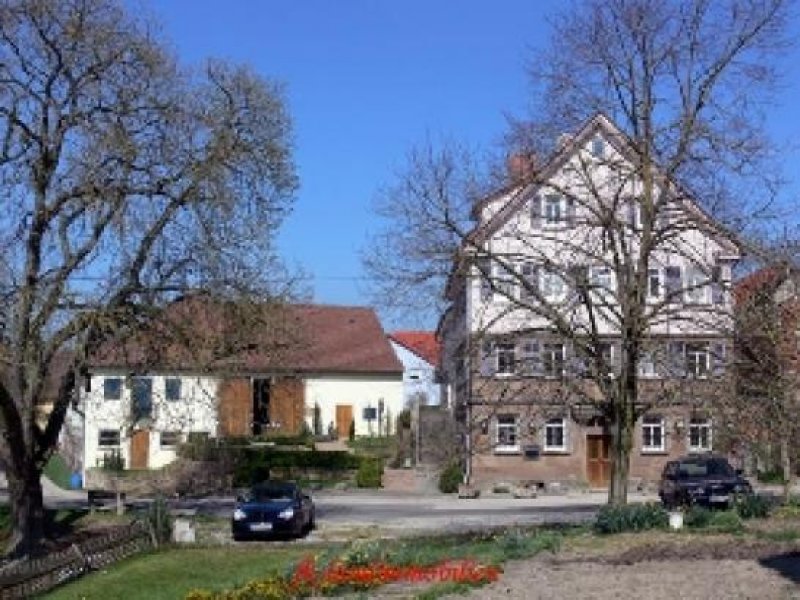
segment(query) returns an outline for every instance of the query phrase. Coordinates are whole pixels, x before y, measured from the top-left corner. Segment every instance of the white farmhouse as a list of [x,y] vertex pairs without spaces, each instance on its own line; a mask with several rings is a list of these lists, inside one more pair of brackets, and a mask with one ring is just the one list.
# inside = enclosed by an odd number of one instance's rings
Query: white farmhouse
[[385,433],[395,431],[395,418],[403,408],[403,371],[374,312],[371,308],[315,305],[282,306],[268,333],[257,326],[229,328],[219,326],[228,307],[197,298],[173,304],[170,314],[186,313],[189,326],[182,332],[187,341],[177,344],[175,335],[167,345],[147,344],[145,335],[101,351],[94,359],[69,423],[81,422],[84,469],[100,466],[112,454],[120,454],[127,469],[160,468],[175,459],[177,446],[191,434],[234,437],[297,433],[315,428],[346,438],[353,427],[355,435],[370,435],[380,430]]

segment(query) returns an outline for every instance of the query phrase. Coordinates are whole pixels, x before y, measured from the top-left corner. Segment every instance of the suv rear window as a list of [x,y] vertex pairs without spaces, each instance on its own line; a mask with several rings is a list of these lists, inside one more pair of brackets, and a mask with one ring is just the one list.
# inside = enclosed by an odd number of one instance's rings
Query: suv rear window
[[722,476],[734,476],[734,471],[727,461],[719,459],[714,460],[692,461],[680,462],[678,474],[682,477],[686,477],[690,478],[695,477]]

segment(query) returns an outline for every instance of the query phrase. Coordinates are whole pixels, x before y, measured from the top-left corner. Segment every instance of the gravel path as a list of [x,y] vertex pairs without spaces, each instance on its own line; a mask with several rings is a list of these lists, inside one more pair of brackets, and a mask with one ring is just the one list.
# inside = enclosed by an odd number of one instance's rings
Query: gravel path
[[532,559],[507,563],[504,573],[496,583],[476,589],[462,596],[444,596],[451,599],[464,598],[479,600],[530,600],[560,598],[604,600],[665,599],[744,599],[779,600],[800,598],[800,588],[778,572],[753,560],[682,560],[649,561],[626,565],[597,562],[558,563],[553,561]]

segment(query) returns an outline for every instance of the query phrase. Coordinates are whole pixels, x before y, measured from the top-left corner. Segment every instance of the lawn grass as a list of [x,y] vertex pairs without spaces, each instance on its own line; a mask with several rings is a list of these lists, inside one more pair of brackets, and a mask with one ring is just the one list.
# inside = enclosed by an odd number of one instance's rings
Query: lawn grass
[[93,573],[55,590],[44,597],[53,600],[126,598],[124,599],[173,600],[182,598],[192,589],[220,590],[233,588],[253,579],[276,573],[282,574],[303,555],[313,551],[309,546],[294,546],[290,547],[260,544],[243,547],[172,548],[136,556],[120,562],[108,569]]

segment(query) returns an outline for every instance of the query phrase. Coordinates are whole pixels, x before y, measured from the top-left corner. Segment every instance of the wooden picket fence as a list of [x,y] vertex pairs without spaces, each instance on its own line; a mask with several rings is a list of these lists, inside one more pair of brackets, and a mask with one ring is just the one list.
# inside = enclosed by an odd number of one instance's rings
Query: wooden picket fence
[[73,544],[70,548],[38,558],[14,563],[0,570],[0,599],[28,598],[35,595],[44,593],[68,581],[79,578],[87,572],[105,567],[124,558],[152,548],[152,540],[146,525],[138,522],[122,528],[117,528],[107,534],[93,538],[79,544]]

